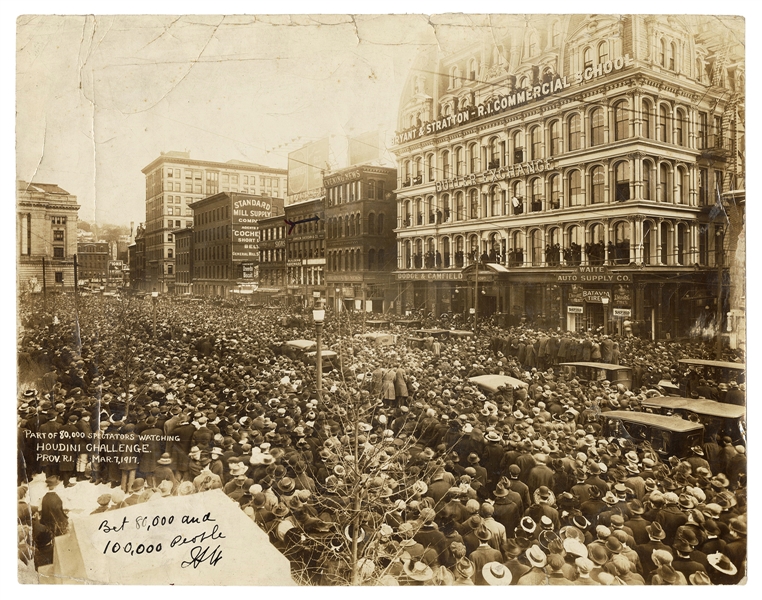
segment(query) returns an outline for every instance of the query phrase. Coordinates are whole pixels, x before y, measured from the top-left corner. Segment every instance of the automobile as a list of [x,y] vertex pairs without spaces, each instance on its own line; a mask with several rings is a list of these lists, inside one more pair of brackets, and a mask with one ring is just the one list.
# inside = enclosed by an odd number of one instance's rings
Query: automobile
[[[323,372],[330,371],[334,369],[340,370],[340,363],[338,354],[335,351],[326,349],[321,349],[322,367]],[[316,364],[317,351],[305,352],[306,362],[313,365]]]
[[362,334],[356,334],[355,337],[367,340],[371,342],[376,346],[393,345],[396,336],[390,333],[380,332],[375,331]]
[[723,403],[706,399],[694,399],[675,397],[654,397],[645,399],[641,403],[643,410],[656,414],[667,415],[678,415],[690,421],[699,422],[705,426],[705,438],[709,439],[713,435],[728,436],[732,439],[734,444],[746,444],[746,410],[744,406]]
[[311,340],[297,339],[299,340],[292,340],[285,342],[282,346],[282,353],[292,359],[301,359],[303,354],[310,351],[316,350],[316,342]]
[[607,379],[612,386],[622,384],[628,391],[632,386],[632,369],[628,366],[594,362],[567,362],[560,365],[565,371],[567,378],[575,377],[582,382],[601,382]]
[[529,387],[527,383],[513,377],[500,375],[491,374],[472,377],[468,379],[469,383],[475,385],[481,389],[488,392],[493,393],[498,391],[500,387],[504,387],[514,389]]
[[682,458],[689,456],[691,447],[702,445],[704,437],[704,426],[700,423],[687,420],[677,416],[669,416],[631,411],[608,411],[601,413],[602,429],[603,437],[613,437],[630,441],[637,446],[646,446],[651,448],[659,454],[662,458],[667,459],[671,456]]
[[711,379],[718,385],[722,383],[729,384],[733,382],[741,383],[745,382],[746,365],[743,363],[702,359],[687,359],[681,359],[677,361],[689,370],[685,375],[687,382],[684,388],[685,396],[690,396],[690,391],[694,389],[700,379]]

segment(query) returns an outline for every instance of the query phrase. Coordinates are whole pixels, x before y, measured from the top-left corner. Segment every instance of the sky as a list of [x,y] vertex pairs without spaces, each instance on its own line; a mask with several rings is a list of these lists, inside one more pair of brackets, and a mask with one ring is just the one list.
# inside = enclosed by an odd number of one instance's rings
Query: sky
[[190,151],[191,158],[221,161],[237,159],[286,169],[287,153],[326,135],[358,134],[374,129],[395,130],[399,99],[412,61],[423,47],[437,43],[433,28],[424,16],[211,16],[107,16],[27,16],[17,20],[17,175],[18,179],[58,184],[79,198],[81,219],[103,223],[125,224],[145,221],[144,176],[140,170],[166,150]]

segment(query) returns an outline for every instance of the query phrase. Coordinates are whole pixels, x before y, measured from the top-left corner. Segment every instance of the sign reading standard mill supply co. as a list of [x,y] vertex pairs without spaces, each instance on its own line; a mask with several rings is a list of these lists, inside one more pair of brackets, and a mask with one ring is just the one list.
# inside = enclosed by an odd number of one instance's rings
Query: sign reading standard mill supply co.
[[244,260],[258,262],[259,256],[259,235],[258,222],[272,215],[272,206],[268,198],[257,197],[253,196],[236,195],[232,202],[232,260],[237,261]]

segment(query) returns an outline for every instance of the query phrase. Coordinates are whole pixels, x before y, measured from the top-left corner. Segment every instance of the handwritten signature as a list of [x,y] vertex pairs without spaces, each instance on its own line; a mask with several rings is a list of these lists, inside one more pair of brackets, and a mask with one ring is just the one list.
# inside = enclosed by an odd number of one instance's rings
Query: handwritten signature
[[194,546],[190,552],[190,560],[181,562],[181,567],[186,568],[192,565],[194,569],[199,567],[203,563],[208,561],[210,566],[216,566],[218,562],[223,558],[219,544],[215,549],[210,552],[210,547]]

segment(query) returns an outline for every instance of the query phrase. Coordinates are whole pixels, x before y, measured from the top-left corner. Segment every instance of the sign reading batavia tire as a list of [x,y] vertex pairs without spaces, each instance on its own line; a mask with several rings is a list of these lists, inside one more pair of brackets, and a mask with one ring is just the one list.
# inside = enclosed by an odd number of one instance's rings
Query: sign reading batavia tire
[[601,283],[632,282],[632,276],[628,273],[609,272],[607,266],[579,266],[576,272],[562,273],[557,273],[557,281],[567,283]]

